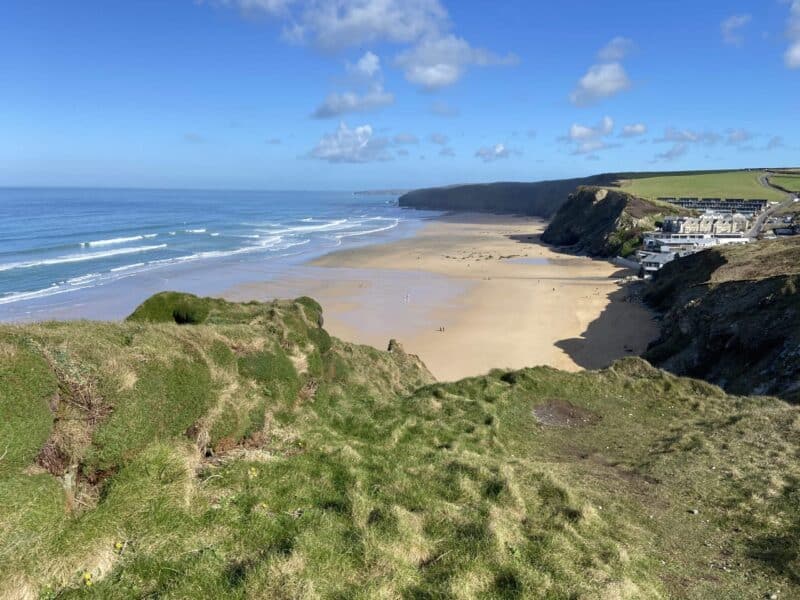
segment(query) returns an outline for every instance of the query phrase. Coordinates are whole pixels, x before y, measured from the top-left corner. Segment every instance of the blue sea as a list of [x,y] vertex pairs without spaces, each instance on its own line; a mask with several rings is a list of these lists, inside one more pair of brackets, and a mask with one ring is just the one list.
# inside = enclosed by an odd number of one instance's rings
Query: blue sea
[[276,272],[337,249],[391,240],[412,234],[431,213],[399,209],[396,196],[357,195],[347,192],[293,192],[21,188],[0,190],[0,320],[37,320],[67,316],[91,318],[120,318],[148,295],[169,288],[213,295],[239,283],[262,281]]

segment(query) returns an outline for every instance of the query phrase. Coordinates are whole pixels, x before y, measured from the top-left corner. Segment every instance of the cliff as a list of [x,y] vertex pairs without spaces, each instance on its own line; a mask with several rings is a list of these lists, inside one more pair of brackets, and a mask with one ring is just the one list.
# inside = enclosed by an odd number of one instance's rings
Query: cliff
[[566,247],[571,251],[597,257],[628,256],[641,244],[641,234],[654,228],[656,222],[668,214],[681,214],[685,212],[678,208],[639,198],[618,190],[594,187],[581,187],[569,196],[568,200],[560,208],[542,235],[542,240],[549,244]]
[[167,292],[151,298],[123,323],[74,322],[0,326],[0,597],[5,598],[377,598],[678,598],[760,597],[777,590],[788,598],[798,595],[800,409],[776,399],[731,397],[715,386],[655,369],[640,359],[626,359],[602,371],[567,373],[548,368],[499,371],[453,383],[435,383],[423,364],[394,341],[386,352],[333,339],[323,330],[320,305],[310,299],[240,304]]
[[597,175],[592,177],[527,183],[498,183],[463,185],[415,190],[400,196],[399,205],[403,207],[433,210],[505,213],[535,216],[546,218],[551,217],[567,199],[568,195],[579,185],[601,185],[608,184],[616,178],[611,175]]
[[664,314],[660,338],[646,351],[645,358],[671,372],[705,379],[723,387],[731,393],[776,395],[795,402],[800,402],[800,246],[797,240],[787,239],[743,246],[715,248],[671,262],[656,275],[644,299]]

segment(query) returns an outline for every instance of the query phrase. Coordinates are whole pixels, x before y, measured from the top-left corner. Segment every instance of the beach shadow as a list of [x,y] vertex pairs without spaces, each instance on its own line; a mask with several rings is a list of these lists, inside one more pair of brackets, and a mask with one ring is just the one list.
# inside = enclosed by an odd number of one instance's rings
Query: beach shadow
[[629,291],[623,288],[608,294],[609,303],[603,311],[587,328],[580,337],[561,340],[554,344],[565,352],[580,367],[586,369],[601,369],[607,367],[616,360],[629,356],[639,356],[645,351],[649,342],[657,337],[658,329],[651,313],[643,306],[637,303],[628,302]]

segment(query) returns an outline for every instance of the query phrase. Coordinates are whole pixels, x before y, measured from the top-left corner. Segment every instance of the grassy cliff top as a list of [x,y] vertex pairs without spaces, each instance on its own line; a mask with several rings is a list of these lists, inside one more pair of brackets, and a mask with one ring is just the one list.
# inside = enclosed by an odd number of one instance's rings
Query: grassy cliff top
[[781,191],[762,185],[760,180],[764,175],[763,170],[745,170],[741,171],[670,173],[666,174],[635,174],[621,175],[619,185],[625,191],[638,196],[653,199],[661,197],[689,197],[750,198],[759,198],[771,200],[783,200],[786,195]]
[[394,342],[389,353],[332,339],[322,330],[319,306],[310,299],[242,305],[178,294],[161,294],[147,302],[125,323],[70,322],[0,327],[0,597],[327,598],[580,598],[759,597],[776,591],[787,598],[798,592],[800,527],[800,410],[772,398],[735,398],[708,384],[670,375],[634,358],[597,372],[566,373],[547,368],[501,371],[453,383],[435,383],[423,365]]

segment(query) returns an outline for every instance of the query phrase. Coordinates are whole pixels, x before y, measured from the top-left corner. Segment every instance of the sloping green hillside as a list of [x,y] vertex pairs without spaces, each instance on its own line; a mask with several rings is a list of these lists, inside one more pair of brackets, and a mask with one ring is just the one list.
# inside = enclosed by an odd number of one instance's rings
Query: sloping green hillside
[[706,197],[729,198],[755,198],[773,200],[781,200],[785,198],[785,194],[762,183],[765,172],[759,169],[732,171],[671,173],[655,174],[632,174],[628,177],[621,175],[619,184],[622,190],[634,195],[654,200],[660,197]]
[[541,237],[543,241],[550,244],[569,247],[573,251],[599,257],[626,256],[631,254],[641,245],[643,232],[652,230],[658,220],[669,214],[687,214],[683,209],[653,201],[645,200],[614,189],[591,187],[582,187],[569,196],[568,200],[559,210]]
[[0,597],[211,598],[658,598],[791,597],[800,591],[800,460],[800,410],[775,399],[730,397],[714,386],[660,372],[639,359],[624,360],[605,371],[570,374],[547,368],[502,371],[450,384],[435,384],[423,365],[394,342],[388,353],[331,339],[322,329],[320,307],[312,300],[239,304],[164,293],[148,301],[125,323],[50,323],[0,328]]

